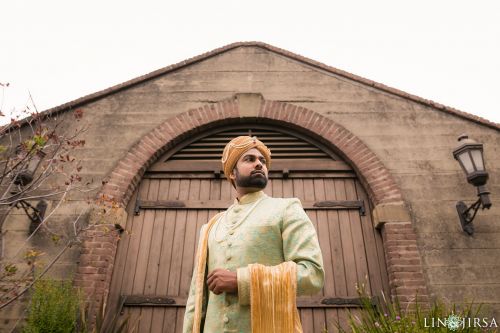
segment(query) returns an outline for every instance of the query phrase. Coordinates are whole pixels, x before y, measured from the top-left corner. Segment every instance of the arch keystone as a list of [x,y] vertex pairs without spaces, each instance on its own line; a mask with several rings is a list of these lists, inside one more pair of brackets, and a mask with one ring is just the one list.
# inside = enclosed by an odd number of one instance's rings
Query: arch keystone
[[247,117],[251,117],[253,118],[257,117],[261,109],[262,104],[264,100],[262,94],[258,93],[239,93],[235,95],[235,97],[238,104],[239,114],[241,118]]

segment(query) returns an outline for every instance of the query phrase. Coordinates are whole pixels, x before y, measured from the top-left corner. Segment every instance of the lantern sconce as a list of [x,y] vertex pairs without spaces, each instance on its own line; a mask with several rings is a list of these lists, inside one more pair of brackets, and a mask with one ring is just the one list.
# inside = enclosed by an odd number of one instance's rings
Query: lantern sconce
[[483,144],[479,143],[469,138],[466,134],[463,134],[458,137],[459,145],[453,152],[454,158],[459,162],[467,177],[467,181],[471,184],[477,187],[478,195],[478,200],[469,207],[462,201],[457,202],[456,206],[462,228],[468,235],[472,235],[474,231],[472,222],[481,206],[482,209],[488,209],[492,206],[489,196],[490,192],[486,189],[485,185],[488,179],[488,174],[485,168],[483,153]]
[[[32,182],[36,171],[44,158],[46,154],[42,151],[37,151],[29,157],[29,159],[22,169],[17,172],[14,177],[13,183],[18,186],[18,189],[10,193],[15,195],[19,193],[18,191]],[[44,219],[47,206],[47,201],[41,200],[34,206],[24,199],[14,202],[14,207],[18,208],[22,208],[30,220],[31,222],[29,229],[30,236]],[[17,146],[16,153],[22,157],[27,158],[21,154],[23,154],[21,146]]]

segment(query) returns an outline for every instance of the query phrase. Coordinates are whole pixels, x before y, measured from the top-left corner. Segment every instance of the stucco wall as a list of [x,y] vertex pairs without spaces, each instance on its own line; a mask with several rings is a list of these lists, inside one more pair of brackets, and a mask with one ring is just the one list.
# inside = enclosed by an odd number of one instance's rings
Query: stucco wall
[[[229,97],[238,92],[260,92],[269,100],[286,101],[318,112],[344,126],[365,142],[378,156],[394,176],[402,191],[405,201],[411,208],[431,292],[454,301],[470,298],[477,302],[494,303],[495,311],[500,311],[500,265],[498,259],[500,255],[500,211],[499,206],[500,174],[499,131],[397,96],[311,68],[303,64],[258,48],[239,48],[114,95],[85,108],[86,114],[95,120],[85,149],[93,152],[93,162],[111,167],[119,156],[141,136],[172,115]],[[472,238],[461,232],[455,208],[456,200],[471,202],[476,198],[475,188],[466,183],[465,177],[450,152],[456,147],[458,135],[465,132],[476,140],[485,144],[486,165],[490,173],[489,188],[494,206],[488,211],[480,212],[475,222],[476,232]],[[111,153],[101,143],[113,142]],[[94,176],[104,176],[108,170]]]
[[[393,175],[411,212],[424,265],[425,275],[431,294],[456,302],[468,299],[488,304],[495,315],[500,318],[500,183],[500,131],[327,72],[257,47],[241,47],[118,92],[84,106],[84,121],[89,121],[89,129],[83,134],[86,144],[75,153],[83,162],[85,179],[93,179],[97,182],[109,175],[116,164],[141,137],[172,116],[206,104],[228,98],[239,92],[261,93],[266,100],[286,101],[316,111],[342,125],[362,140],[381,160]],[[490,173],[489,187],[493,204],[492,209],[479,213],[475,220],[476,232],[472,238],[461,231],[455,208],[456,201],[464,200],[469,203],[476,199],[475,189],[466,183],[465,177],[451,154],[459,134],[464,132],[485,146],[486,165]],[[70,205],[64,208],[61,218],[85,206],[88,194],[74,194]],[[69,113],[65,113],[70,128],[77,126]],[[74,257],[60,264],[68,271]]]

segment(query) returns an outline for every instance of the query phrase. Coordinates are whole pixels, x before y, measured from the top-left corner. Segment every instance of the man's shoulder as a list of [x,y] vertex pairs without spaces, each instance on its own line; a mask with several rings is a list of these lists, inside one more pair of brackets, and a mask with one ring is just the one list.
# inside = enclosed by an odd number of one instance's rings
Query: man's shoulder
[[268,198],[268,204],[278,205],[286,208],[287,207],[294,204],[299,203],[297,204],[301,205],[301,200],[295,197],[289,198],[269,197]]

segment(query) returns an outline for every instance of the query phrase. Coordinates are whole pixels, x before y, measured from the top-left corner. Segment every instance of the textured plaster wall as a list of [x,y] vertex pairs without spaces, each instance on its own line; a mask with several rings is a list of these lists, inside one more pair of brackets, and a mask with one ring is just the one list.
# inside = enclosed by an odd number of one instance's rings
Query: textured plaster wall
[[[394,176],[410,209],[422,256],[426,278],[432,295],[458,302],[468,299],[488,304],[496,316],[500,318],[500,131],[473,122],[323,71],[257,47],[241,47],[149,81],[139,84],[83,106],[84,120],[89,122],[89,129],[84,133],[85,147],[77,150],[77,157],[83,160],[85,179],[92,179],[98,183],[108,175],[116,164],[141,137],[172,116],[206,104],[228,98],[239,92],[261,93],[265,99],[289,102],[318,112],[342,125],[362,140],[381,160]],[[480,212],[475,220],[476,232],[472,238],[461,231],[455,209],[455,201],[465,200],[469,203],[476,199],[475,189],[467,184],[458,164],[451,155],[458,135],[464,132],[485,145],[486,166],[490,172],[489,186],[493,205],[492,210]],[[75,194],[62,215],[71,215],[86,205],[87,194]],[[62,116],[68,118],[68,130],[76,127],[70,112]],[[71,272],[67,261],[62,264]]]

